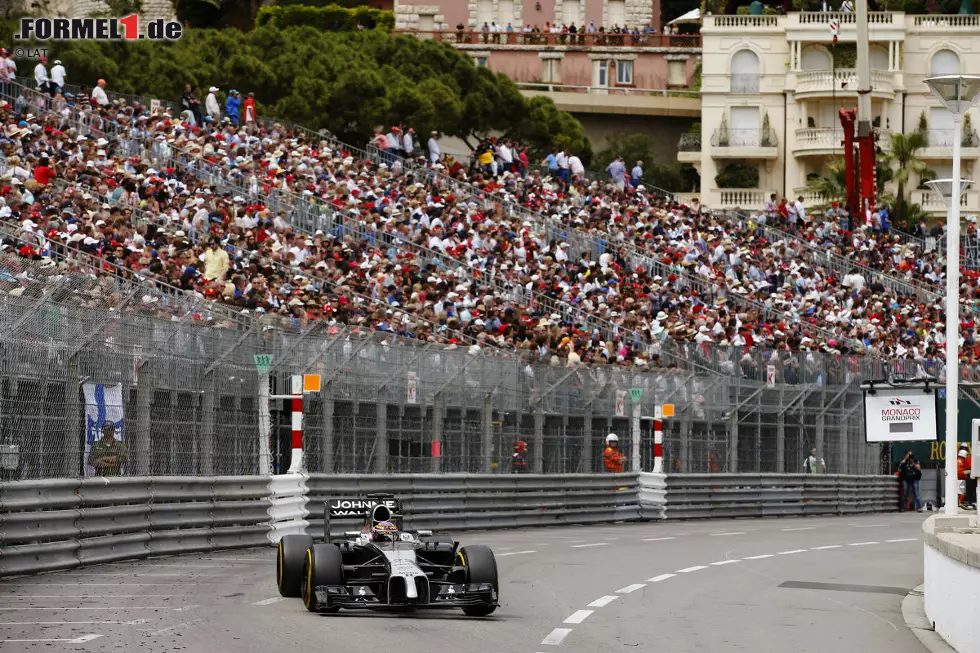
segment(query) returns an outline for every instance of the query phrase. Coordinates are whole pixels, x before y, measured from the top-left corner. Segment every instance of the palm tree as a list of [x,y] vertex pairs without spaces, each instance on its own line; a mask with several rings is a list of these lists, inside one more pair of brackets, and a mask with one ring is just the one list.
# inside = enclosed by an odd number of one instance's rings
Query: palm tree
[[928,165],[918,157],[918,151],[926,146],[925,139],[921,133],[914,132],[909,134],[895,133],[890,136],[890,150],[887,154],[888,163],[896,167],[892,178],[897,184],[897,200],[895,205],[896,213],[894,224],[903,224],[906,216],[902,214],[905,208],[905,187],[913,174],[920,176],[928,170]]
[[830,202],[836,201],[842,204],[846,204],[846,176],[844,158],[836,158],[827,163],[828,177],[816,177],[808,180],[806,185],[808,190],[825,199],[828,204],[812,207],[815,210],[822,210],[827,208]]

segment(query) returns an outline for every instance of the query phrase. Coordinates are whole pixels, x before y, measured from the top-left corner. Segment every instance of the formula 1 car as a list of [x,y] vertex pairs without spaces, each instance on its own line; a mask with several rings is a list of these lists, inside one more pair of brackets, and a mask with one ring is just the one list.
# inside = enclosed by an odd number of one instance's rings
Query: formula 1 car
[[[498,577],[494,555],[488,547],[480,545],[461,546],[449,537],[433,535],[431,531],[407,531],[402,528],[401,503],[392,496],[375,494],[362,499],[334,499],[324,503],[324,543],[315,543],[310,535],[285,535],[279,543],[276,569],[278,589],[283,597],[301,597],[307,611],[333,614],[342,609],[399,609],[460,608],[467,616],[488,616],[498,607]],[[361,531],[346,532],[342,540],[330,541],[331,519],[364,517],[364,525]]]

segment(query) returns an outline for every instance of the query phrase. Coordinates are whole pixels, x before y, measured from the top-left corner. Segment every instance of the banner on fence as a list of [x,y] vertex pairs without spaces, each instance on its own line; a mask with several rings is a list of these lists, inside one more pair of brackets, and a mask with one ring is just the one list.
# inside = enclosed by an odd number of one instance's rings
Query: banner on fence
[[620,417],[626,416],[626,391],[622,390],[616,391],[615,410],[615,416]]
[[417,394],[418,376],[417,372],[408,372],[407,387],[407,403],[412,404],[418,404],[418,399]]
[[[86,476],[118,474],[124,465],[125,457],[121,444],[123,440],[124,426],[124,404],[121,384],[109,385],[93,383],[84,383],[83,388],[85,400],[85,446],[84,471]],[[110,434],[114,440],[107,440]],[[96,456],[92,455],[94,447]]]

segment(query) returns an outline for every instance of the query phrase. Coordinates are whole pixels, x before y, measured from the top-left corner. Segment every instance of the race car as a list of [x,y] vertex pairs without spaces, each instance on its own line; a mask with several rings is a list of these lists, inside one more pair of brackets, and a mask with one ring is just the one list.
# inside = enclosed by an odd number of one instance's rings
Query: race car
[[[400,502],[391,495],[370,495],[362,499],[336,499],[325,502],[323,543],[315,543],[310,535],[285,535],[279,543],[276,569],[278,590],[283,597],[300,597],[309,612],[336,613],[342,609],[399,609],[460,608],[467,616],[488,616],[498,608],[498,576],[494,555],[488,547],[480,545],[459,546],[451,537],[434,535],[431,531],[408,531],[404,529]],[[343,539],[330,541],[331,519],[363,517],[363,530],[346,532]]]

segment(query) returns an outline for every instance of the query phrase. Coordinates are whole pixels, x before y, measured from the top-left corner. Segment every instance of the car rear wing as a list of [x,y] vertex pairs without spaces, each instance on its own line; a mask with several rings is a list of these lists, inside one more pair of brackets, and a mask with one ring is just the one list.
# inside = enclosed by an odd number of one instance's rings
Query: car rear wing
[[363,497],[327,499],[324,503],[324,539],[325,543],[330,543],[331,519],[366,519],[372,515],[375,508],[380,505],[387,507],[392,516],[401,517],[401,502],[393,496],[388,494],[369,494]]

